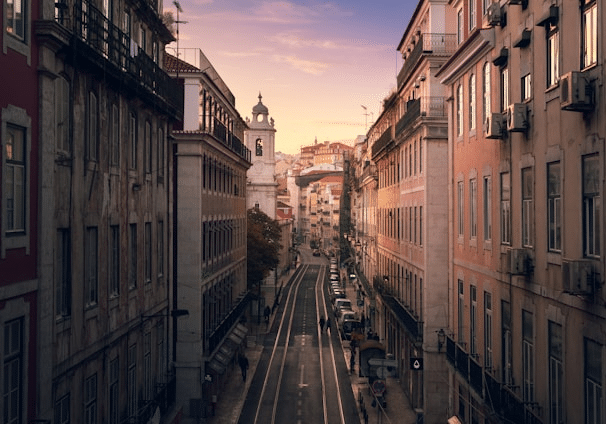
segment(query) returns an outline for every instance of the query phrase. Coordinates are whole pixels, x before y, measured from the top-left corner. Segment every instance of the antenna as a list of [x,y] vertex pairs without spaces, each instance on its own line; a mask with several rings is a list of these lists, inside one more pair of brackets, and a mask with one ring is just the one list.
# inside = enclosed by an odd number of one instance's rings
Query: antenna
[[364,114],[365,118],[365,132],[367,131],[368,123],[368,117],[369,113],[366,106],[362,105],[361,106],[364,110],[363,116]]
[[173,3],[177,10],[177,20],[175,21],[176,25],[176,30],[177,38],[176,36],[177,45],[177,49],[176,57],[177,55],[176,73],[176,77],[178,81],[179,75],[179,67],[180,63],[179,54],[179,24],[182,23],[189,23],[186,21],[181,21],[179,18],[179,13],[183,13],[183,10],[178,0],[173,0]]

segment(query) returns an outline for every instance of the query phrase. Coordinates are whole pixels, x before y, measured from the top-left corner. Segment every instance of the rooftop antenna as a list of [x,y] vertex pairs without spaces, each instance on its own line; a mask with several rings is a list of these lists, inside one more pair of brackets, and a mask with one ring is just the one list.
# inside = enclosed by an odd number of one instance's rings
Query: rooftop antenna
[[367,132],[368,122],[368,117],[369,113],[366,106],[362,105],[361,106],[364,110],[363,116],[364,114],[365,118],[365,132]]
[[176,33],[177,35],[176,39],[177,43],[177,52],[176,77],[178,81],[179,75],[179,67],[180,63],[179,54],[179,24],[182,23],[189,23],[186,21],[181,21],[179,18],[179,14],[184,12],[178,0],[173,0],[173,3],[177,10],[177,20],[175,21],[176,25]]

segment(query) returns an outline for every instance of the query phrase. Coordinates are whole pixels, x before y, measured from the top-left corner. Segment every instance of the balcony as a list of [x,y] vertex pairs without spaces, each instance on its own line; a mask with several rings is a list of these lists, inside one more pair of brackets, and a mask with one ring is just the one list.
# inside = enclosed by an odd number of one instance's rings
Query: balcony
[[441,118],[447,119],[446,97],[441,96],[424,96],[407,102],[407,109],[396,125],[396,137],[406,129],[420,117]]
[[183,109],[183,91],[181,86],[174,80],[124,32],[105,17],[102,12],[86,0],[75,4],[70,17],[65,7],[60,8],[55,22],[43,21],[36,22],[36,33],[38,37],[64,44],[69,50],[65,55],[66,60],[71,61],[72,65],[98,75],[121,91],[140,98],[143,102],[168,114],[177,119],[182,119]]
[[414,47],[410,54],[406,59],[397,77],[397,85],[399,90],[407,80],[416,66],[420,63],[422,58],[427,57],[448,57],[454,53],[457,47],[456,40],[456,34],[423,33],[420,37],[418,42]]
[[372,156],[374,157],[384,149],[386,149],[389,144],[393,142],[393,138],[391,132],[393,126],[389,126],[377,140],[372,147]]
[[405,328],[410,335],[413,341],[421,342],[423,338],[422,322],[417,319],[414,314],[398,301],[394,296],[390,294],[382,280],[379,276],[375,276],[374,283],[375,288],[387,306],[398,320]]
[[207,128],[203,128],[202,132],[213,136],[218,141],[242,158],[250,162],[252,157],[250,149],[248,149],[236,135],[229,131],[225,125],[220,120],[213,116]]

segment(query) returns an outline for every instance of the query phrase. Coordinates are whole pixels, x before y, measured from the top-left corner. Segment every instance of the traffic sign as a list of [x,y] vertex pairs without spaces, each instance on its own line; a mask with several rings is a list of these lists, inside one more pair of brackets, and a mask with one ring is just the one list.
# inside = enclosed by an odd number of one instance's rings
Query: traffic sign
[[378,395],[382,395],[385,391],[386,385],[385,387],[385,382],[382,380],[375,380],[372,384],[372,389],[374,394]]
[[415,370],[423,370],[423,358],[410,358],[410,369]]

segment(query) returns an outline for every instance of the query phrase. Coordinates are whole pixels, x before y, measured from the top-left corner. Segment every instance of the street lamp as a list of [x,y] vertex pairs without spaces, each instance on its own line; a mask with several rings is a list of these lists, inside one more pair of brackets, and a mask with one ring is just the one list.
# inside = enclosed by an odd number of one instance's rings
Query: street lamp
[[445,342],[446,334],[442,328],[440,328],[438,332],[437,330],[438,344],[438,352],[440,352]]

